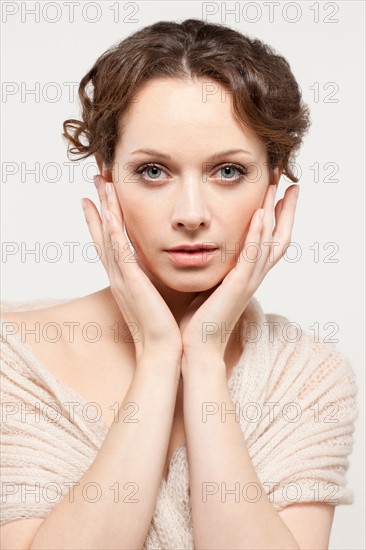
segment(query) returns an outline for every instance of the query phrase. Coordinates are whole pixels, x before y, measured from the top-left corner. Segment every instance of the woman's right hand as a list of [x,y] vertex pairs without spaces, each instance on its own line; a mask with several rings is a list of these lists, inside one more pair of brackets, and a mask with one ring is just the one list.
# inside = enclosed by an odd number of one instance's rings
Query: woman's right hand
[[[126,323],[132,323],[139,329],[134,336],[137,362],[144,357],[162,354],[163,360],[167,357],[177,361],[179,366],[182,353],[182,342],[180,330],[172,313],[164,300],[156,288],[138,264],[135,257],[131,251],[123,229],[124,219],[114,186],[113,182],[109,182],[111,186],[111,195],[106,194],[106,181],[103,176],[99,175],[94,179],[101,205],[102,220],[95,204],[89,199],[84,199],[84,213],[93,242],[97,244],[101,253],[101,260],[109,278],[111,291],[116,301]],[[112,219],[108,222],[105,215],[108,209]]]

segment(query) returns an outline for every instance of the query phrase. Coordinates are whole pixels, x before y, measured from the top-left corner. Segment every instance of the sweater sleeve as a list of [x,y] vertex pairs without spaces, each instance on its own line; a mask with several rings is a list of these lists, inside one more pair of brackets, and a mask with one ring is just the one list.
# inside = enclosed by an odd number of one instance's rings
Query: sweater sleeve
[[325,502],[335,505],[353,503],[354,497],[351,488],[347,486],[346,473],[349,467],[349,456],[353,449],[354,422],[359,414],[356,399],[358,389],[354,371],[349,360],[334,343],[316,341],[312,334],[302,329],[296,334],[288,332],[289,320],[281,316],[268,315],[268,319],[278,323],[271,349],[271,362],[273,366],[266,389],[267,402],[273,404],[267,408],[272,411],[258,428],[257,439],[263,433],[265,443],[255,456],[262,472],[262,482],[266,482],[267,495],[277,511],[297,502]]

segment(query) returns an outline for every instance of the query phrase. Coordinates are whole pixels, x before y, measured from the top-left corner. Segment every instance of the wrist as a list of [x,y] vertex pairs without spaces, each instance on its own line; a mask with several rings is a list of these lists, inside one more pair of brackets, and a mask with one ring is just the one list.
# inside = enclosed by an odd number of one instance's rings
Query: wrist
[[216,373],[225,373],[226,377],[226,365],[224,359],[218,354],[205,354],[201,352],[200,354],[187,354],[183,353],[182,356],[181,367],[182,377],[186,378],[191,375],[202,374],[205,376],[212,376]]
[[143,354],[136,358],[136,371],[145,371],[157,373],[166,375],[167,373],[171,373],[173,377],[180,376],[181,356],[174,354],[160,353],[158,350],[153,353],[149,352],[144,352]]

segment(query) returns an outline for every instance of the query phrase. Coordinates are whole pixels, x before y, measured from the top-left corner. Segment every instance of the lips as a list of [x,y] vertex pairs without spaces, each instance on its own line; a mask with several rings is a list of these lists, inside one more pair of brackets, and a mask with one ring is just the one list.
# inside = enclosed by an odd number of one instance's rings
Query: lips
[[194,249],[178,249],[168,250],[171,252],[175,252],[192,253],[205,252],[209,252],[217,249],[213,248],[196,248]]
[[183,244],[185,245],[180,245],[167,250],[170,252],[186,252],[190,253],[197,252],[210,251],[217,250],[218,247],[217,247],[213,245],[199,244],[193,245],[187,244]]
[[201,248],[193,245],[188,250],[181,247],[173,249],[167,250],[166,251],[170,259],[173,263],[182,267],[197,267],[197,268],[206,266],[218,253],[219,249],[218,247],[209,246],[205,246]]

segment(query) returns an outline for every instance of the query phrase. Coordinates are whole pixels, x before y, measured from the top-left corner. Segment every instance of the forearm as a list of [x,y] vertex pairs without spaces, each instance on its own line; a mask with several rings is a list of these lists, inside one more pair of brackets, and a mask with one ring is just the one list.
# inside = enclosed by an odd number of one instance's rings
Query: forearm
[[228,414],[228,411],[235,411],[235,405],[231,399],[227,385],[225,363],[206,358],[203,365],[189,364],[183,369],[184,405],[184,416],[190,483],[195,549],[239,548],[244,549],[298,549],[299,547],[291,533],[270,502],[253,466],[236,414]]
[[[73,498],[68,493],[52,511],[42,524],[32,542],[31,549],[103,549],[142,548],[151,522],[161,481],[170,434],[180,373],[179,364],[164,364],[164,360],[150,359],[145,358],[137,366],[133,380],[122,404],[119,409],[119,415],[112,424],[95,459],[73,489]],[[97,484],[101,497],[95,502],[89,502],[82,496],[88,483]],[[131,414],[131,406],[124,408],[129,402],[137,405],[135,414]]]

